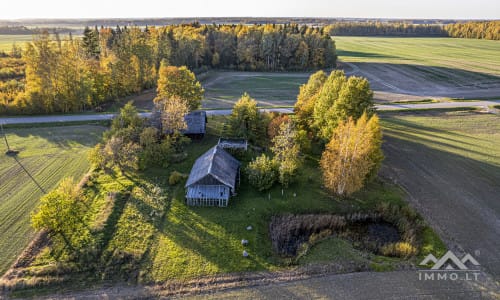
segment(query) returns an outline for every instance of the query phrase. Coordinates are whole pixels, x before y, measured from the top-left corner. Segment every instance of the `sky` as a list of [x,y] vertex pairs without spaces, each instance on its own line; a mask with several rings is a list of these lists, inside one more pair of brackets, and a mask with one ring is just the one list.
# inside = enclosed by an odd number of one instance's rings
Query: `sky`
[[133,0],[39,0],[5,0],[0,11],[0,19],[47,18],[115,18],[178,17],[337,17],[382,18],[473,19],[500,19],[500,0],[363,0],[289,0],[285,1],[255,0],[238,1],[234,0]]

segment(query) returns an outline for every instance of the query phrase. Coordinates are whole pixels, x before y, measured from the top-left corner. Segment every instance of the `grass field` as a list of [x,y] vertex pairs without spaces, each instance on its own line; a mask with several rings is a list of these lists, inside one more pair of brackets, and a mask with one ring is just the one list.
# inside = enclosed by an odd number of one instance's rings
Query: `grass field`
[[205,97],[203,101],[203,107],[210,108],[230,108],[235,103],[244,92],[250,93],[248,94],[258,101],[258,105],[262,107],[281,106],[293,106],[296,100],[299,90],[300,85],[306,82],[311,73],[295,73],[247,72],[212,71],[203,79],[202,83],[205,89]]
[[339,57],[342,61],[355,62],[385,63],[398,64],[410,64],[441,67],[478,72],[496,75],[500,75],[500,45],[499,41],[467,39],[443,38],[395,38],[373,37],[334,37]]
[[408,101],[416,101],[424,99],[437,99],[448,98],[471,99],[483,98],[488,99],[500,97],[500,45],[497,41],[466,39],[440,38],[395,38],[373,37],[335,37],[339,58],[342,65],[348,73],[368,78],[375,93],[375,100],[381,102]]
[[450,248],[457,244],[466,252],[475,253],[482,264],[496,279],[500,279],[500,239],[499,217],[500,213],[500,116],[472,111],[464,111],[444,112],[428,111],[417,113],[384,113],[381,118],[385,137],[384,150],[386,158],[382,173],[393,179],[407,191],[409,200],[425,215]]
[[81,126],[69,126],[13,129],[5,129],[11,147],[20,151],[17,157],[11,157],[4,155],[6,148],[2,137],[0,147],[0,274],[4,272],[21,252],[33,236],[29,223],[29,217],[31,212],[36,206],[40,197],[44,194],[39,187],[46,191],[53,188],[63,177],[72,176],[77,180],[88,170],[89,166],[86,157],[86,151],[97,142],[104,128],[99,126],[79,125]]
[[10,52],[14,43],[18,46],[19,46],[23,47],[25,42],[29,42],[32,41],[33,37],[32,35],[0,35],[0,51]]

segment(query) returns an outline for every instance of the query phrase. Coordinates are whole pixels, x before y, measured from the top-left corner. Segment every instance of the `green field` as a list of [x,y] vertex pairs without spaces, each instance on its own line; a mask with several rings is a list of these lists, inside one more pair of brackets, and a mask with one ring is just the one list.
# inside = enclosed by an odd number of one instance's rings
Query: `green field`
[[374,37],[335,37],[337,52],[341,61],[354,62],[387,63],[392,64],[410,64],[441,67],[465,70],[490,74],[495,75],[500,75],[500,41],[467,39],[445,38],[396,38]]
[[25,247],[33,236],[29,223],[30,214],[36,206],[40,197],[44,194],[38,186],[47,191],[53,188],[63,177],[72,176],[77,180],[88,170],[89,166],[86,156],[86,151],[95,144],[101,135],[104,127],[85,125],[81,126],[69,126],[11,129],[5,129],[11,147],[21,152],[15,157],[5,156],[6,147],[2,138],[0,146],[0,273],[4,273],[5,271]]
[[294,73],[249,72],[211,71],[203,78],[202,83],[205,89],[205,95],[202,106],[208,108],[231,108],[245,91],[252,97],[258,101],[258,105],[262,107],[293,106],[296,100],[299,90],[300,85],[307,81],[310,73]]
[[23,47],[25,42],[29,42],[32,41],[33,37],[32,35],[0,35],[0,51],[10,52],[14,43],[18,46],[19,46]]

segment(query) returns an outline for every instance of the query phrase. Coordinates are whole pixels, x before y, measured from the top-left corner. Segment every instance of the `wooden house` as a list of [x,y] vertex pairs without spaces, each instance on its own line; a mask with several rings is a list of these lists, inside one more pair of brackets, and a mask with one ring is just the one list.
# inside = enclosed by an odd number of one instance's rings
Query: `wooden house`
[[193,166],[185,186],[186,190],[186,200],[188,205],[197,206],[215,206],[224,207],[228,205],[228,201],[230,197],[236,194],[236,187],[239,182],[240,172],[240,162],[220,147],[216,145],[198,158]]

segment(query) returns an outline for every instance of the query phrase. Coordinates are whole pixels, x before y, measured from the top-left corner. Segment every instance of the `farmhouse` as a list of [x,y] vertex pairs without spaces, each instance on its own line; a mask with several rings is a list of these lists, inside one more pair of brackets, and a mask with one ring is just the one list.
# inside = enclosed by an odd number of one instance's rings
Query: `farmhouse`
[[186,200],[188,205],[199,206],[215,206],[224,207],[228,205],[228,201],[231,195],[235,195],[236,184],[239,180],[240,172],[240,162],[223,149],[216,145],[198,158],[193,166],[185,186],[187,190],[186,195]]

